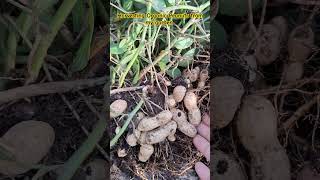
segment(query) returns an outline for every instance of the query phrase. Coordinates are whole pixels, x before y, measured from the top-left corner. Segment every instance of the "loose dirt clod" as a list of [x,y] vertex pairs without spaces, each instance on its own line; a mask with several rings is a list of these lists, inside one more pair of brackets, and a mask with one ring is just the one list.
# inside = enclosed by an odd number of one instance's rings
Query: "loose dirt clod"
[[127,156],[127,154],[126,149],[121,149],[120,147],[117,151],[118,157],[123,157]]
[[24,121],[15,125],[8,130],[0,139],[1,144],[3,144],[7,147],[9,151],[14,157],[14,161],[0,160],[0,173],[7,175],[14,176],[25,172],[31,169],[31,166],[37,164],[42,158],[46,156],[54,142],[55,137],[55,133],[53,128],[48,124],[44,122],[40,121],[35,121],[31,120],[29,121]]

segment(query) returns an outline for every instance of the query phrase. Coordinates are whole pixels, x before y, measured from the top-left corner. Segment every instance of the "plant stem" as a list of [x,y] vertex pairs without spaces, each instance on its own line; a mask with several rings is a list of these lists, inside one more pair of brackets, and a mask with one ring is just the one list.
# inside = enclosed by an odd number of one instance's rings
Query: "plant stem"
[[144,101],[142,98],[139,103],[137,105],[132,112],[131,111],[126,121],[120,130],[118,134],[117,133],[110,142],[110,150],[118,141],[118,140],[125,131],[127,128],[130,122],[134,116],[138,111],[141,107],[143,105]]
[[[171,52],[170,50],[174,45],[177,41],[180,36],[178,36],[174,38],[169,46],[164,50],[160,52],[160,53],[153,62],[146,67],[141,73],[139,77],[139,79],[143,78],[143,77],[153,66],[157,64],[160,60]],[[200,20],[198,19],[190,19],[186,25],[182,28],[180,32],[181,34],[185,33],[186,30],[193,24],[198,21]]]
[[52,19],[51,23],[49,25],[50,32],[42,37],[40,41],[39,45],[32,59],[32,61],[28,68],[29,78],[27,81],[27,83],[34,81],[36,79],[43,64],[45,56],[47,55],[47,51],[61,27],[77,1],[78,0],[69,0],[67,1],[63,1],[63,2]]
[[19,8],[29,14],[33,13],[31,12],[33,11],[29,8],[13,0],[6,0],[6,1]]
[[[127,66],[124,72],[119,79],[119,83],[118,87],[120,88],[122,86],[127,75],[134,63],[137,59],[142,50],[144,49],[145,45],[147,31],[149,26],[144,26],[140,44],[132,59]],[[148,1],[147,6],[147,13],[150,13],[151,11],[152,5],[152,1]],[[146,18],[146,22],[147,21],[151,18]]]

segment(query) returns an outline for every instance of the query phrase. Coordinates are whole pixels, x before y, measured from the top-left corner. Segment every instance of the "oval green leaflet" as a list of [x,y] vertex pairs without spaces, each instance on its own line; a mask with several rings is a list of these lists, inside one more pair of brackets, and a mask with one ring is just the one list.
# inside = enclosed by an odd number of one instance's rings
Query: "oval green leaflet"
[[131,11],[133,6],[133,0],[122,0],[122,7],[127,11]]
[[187,67],[192,63],[196,49],[197,48],[193,48],[189,50],[182,56],[182,60],[178,62],[178,65],[181,67]]
[[140,68],[140,59],[138,58],[133,65],[132,68],[135,75],[134,76],[132,82],[133,85],[137,84],[138,80],[139,82]]
[[167,64],[169,61],[169,55],[164,56],[160,61],[159,61],[157,65],[159,66],[161,71],[165,71],[167,66]]
[[192,38],[188,37],[179,37],[174,45],[177,49],[185,49],[189,47],[193,44],[194,40]]
[[158,12],[162,12],[164,8],[165,10],[166,6],[165,0],[152,0],[152,5],[153,9],[157,11]]
[[113,54],[122,54],[126,51],[126,47],[120,47],[120,44],[118,43],[110,43],[110,53]]
[[132,57],[133,59],[136,51],[137,51],[137,47],[136,49],[134,49],[128,52],[124,55],[120,61],[121,66],[122,65],[126,65],[131,59],[132,61]]
[[173,6],[176,5],[176,0],[167,0],[169,4]]
[[171,78],[173,78],[174,79],[180,76],[181,76],[181,72],[179,68],[175,67],[170,69],[166,72]]

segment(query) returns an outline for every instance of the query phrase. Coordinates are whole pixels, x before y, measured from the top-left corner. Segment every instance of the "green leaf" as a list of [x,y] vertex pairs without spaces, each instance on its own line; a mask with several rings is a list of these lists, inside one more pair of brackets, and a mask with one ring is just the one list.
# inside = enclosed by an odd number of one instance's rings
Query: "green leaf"
[[189,37],[179,37],[175,44],[173,45],[178,49],[184,49],[190,47],[193,43],[193,39]]
[[171,68],[173,69],[169,69],[167,72],[167,73],[170,77],[174,79],[179,76],[181,76],[181,72],[180,69],[176,68]]
[[58,0],[36,0],[35,3],[35,7],[37,7],[37,10],[41,12],[42,14],[42,11],[50,8],[54,5],[57,4]]
[[120,62],[120,65],[124,66],[125,65],[134,58],[135,52],[138,50],[136,49],[135,49],[131,51],[130,52],[125,54],[122,58]]
[[[246,0],[219,0],[219,13],[230,16],[243,16],[247,15],[248,11],[248,1]],[[259,8],[262,4],[262,0],[252,0],[252,5],[254,10]]]
[[138,59],[133,66],[133,69],[135,73],[135,75],[132,82],[134,86],[135,85],[136,85],[139,80],[140,70],[140,63],[139,59]]
[[158,63],[158,65],[161,71],[164,71],[166,68],[166,63],[165,63],[161,61]]
[[157,65],[158,65],[161,71],[165,71],[165,70],[167,66],[168,61],[169,63],[169,56],[167,55],[165,56],[159,61]]
[[152,3],[152,7],[158,12],[162,12],[163,10],[164,8],[165,10],[166,6],[165,0],[153,0]]
[[133,0],[122,0],[122,7],[127,11],[131,11],[133,6]]
[[88,3],[89,3],[88,16],[88,26],[89,26],[88,30],[85,34],[84,38],[81,43],[79,50],[77,52],[76,56],[73,61],[70,67],[71,71],[74,72],[82,70],[87,66],[90,56],[91,43],[94,30],[94,17],[93,4],[92,0],[89,0]]
[[127,50],[124,48],[119,47],[119,44],[113,43],[111,43],[110,48],[110,53],[113,54],[122,54]]
[[176,5],[176,0],[168,0],[168,3],[173,6]]
[[129,39],[122,39],[119,44],[119,47],[122,48],[127,48],[128,42],[127,44],[128,40]]
[[182,57],[183,57],[183,60],[179,61],[178,64],[180,67],[188,67],[191,63],[193,60],[196,48],[192,48],[194,49],[191,49],[185,53]]
[[143,25],[141,24],[136,24],[135,27],[134,32],[130,35],[132,35],[132,39],[135,41],[137,37],[142,31]]
[[74,7],[72,11],[72,19],[73,31],[77,33],[79,33],[81,31],[82,27],[82,25],[85,13],[86,13],[85,8],[85,4],[84,0],[78,0]]
[[212,28],[211,31],[213,35],[213,42],[212,42],[216,48],[221,49],[225,47],[226,47],[227,43],[228,43],[227,38],[227,34],[224,28],[221,24],[214,20],[213,21],[211,28]]

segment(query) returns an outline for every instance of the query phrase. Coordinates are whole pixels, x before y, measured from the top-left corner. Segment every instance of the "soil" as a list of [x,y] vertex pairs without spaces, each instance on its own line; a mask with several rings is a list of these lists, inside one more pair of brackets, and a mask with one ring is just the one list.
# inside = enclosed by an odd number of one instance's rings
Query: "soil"
[[[9,128],[22,121],[31,120],[43,121],[48,123],[55,129],[55,141],[53,146],[50,151],[42,161],[42,164],[49,165],[58,165],[64,163],[81,145],[85,140],[87,136],[81,129],[81,125],[88,129],[90,132],[97,119],[96,115],[89,109],[76,92],[74,93],[70,92],[65,94],[65,95],[81,118],[81,122],[78,122],[69,109],[62,100],[59,95],[49,95],[34,97],[30,98],[30,102],[22,100],[10,105],[4,105],[0,111],[0,136],[2,136]],[[96,99],[95,107],[101,109],[103,104],[102,88],[101,86],[81,91],[92,100]],[[45,176],[45,180],[56,180],[56,173],[52,172]],[[21,180],[27,177],[32,178],[32,177],[36,171],[32,170],[25,174],[21,175]],[[95,151],[91,155],[88,160],[99,157],[99,153]],[[102,141],[100,145],[104,147],[108,147],[108,143]]]

